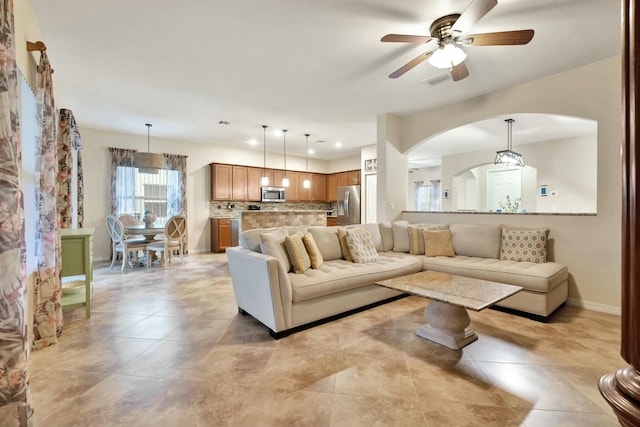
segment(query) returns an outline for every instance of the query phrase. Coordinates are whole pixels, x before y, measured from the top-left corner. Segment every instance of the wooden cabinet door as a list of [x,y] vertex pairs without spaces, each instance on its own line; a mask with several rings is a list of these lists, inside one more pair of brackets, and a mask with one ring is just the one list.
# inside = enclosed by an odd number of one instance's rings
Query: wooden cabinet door
[[[265,186],[271,186],[269,187],[278,186],[281,182],[276,185],[275,183],[274,185],[274,170],[270,169],[260,169],[260,181],[259,179],[260,186],[262,186],[261,181],[262,177],[265,176],[268,178],[268,184]],[[257,200],[260,200],[261,196],[260,194],[260,198]]]
[[311,188],[312,194],[312,201],[317,202],[322,202],[326,201],[326,197],[325,186],[326,188],[325,179],[325,174],[312,174]]
[[241,166],[232,166],[232,200],[243,201],[247,200],[247,184],[248,180],[247,175],[247,167]]
[[331,174],[326,176],[326,201],[331,202],[337,201],[337,174]]
[[300,194],[299,189],[300,185],[299,180],[299,173],[295,172],[287,171],[286,176],[289,180],[290,184],[286,191],[286,202],[292,202],[299,201]]
[[284,177],[284,171],[282,170],[273,170],[273,178],[271,181],[269,186],[274,187],[282,187],[282,180]]
[[215,164],[213,163],[210,165],[211,169],[211,200],[231,200],[232,196],[232,165]]
[[327,217],[327,226],[336,226],[337,224],[337,218],[335,217]]
[[347,185],[360,185],[360,170],[356,170],[352,171],[348,171],[347,174]]
[[261,201],[261,179],[264,171],[260,168],[256,168],[250,167],[247,170],[247,201]]
[[350,185],[348,179],[347,172],[342,172],[337,174],[337,185],[338,187]]
[[[304,202],[308,202],[312,201],[313,182],[311,182],[312,178],[312,174],[307,172],[300,172],[299,175],[298,185],[299,187],[299,201]],[[304,188],[304,180],[309,180],[311,187],[309,188]]]
[[211,251],[216,253],[223,252],[227,247],[231,246],[231,230],[230,219],[211,218],[210,222],[211,230]]

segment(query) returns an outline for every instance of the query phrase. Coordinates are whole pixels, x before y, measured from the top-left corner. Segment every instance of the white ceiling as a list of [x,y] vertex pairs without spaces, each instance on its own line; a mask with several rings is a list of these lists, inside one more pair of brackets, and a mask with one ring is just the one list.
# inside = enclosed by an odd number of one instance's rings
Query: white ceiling
[[[471,29],[473,33],[533,28],[536,35],[527,46],[467,47],[470,77],[459,82],[448,81],[431,87],[420,81],[440,72],[425,62],[396,80],[386,76],[425,50],[423,45],[379,42],[386,33],[427,34],[431,21],[443,15],[462,12],[470,0],[407,0],[392,3],[387,0],[187,0],[115,0],[100,2],[81,0],[31,0],[53,68],[58,107],[72,109],[80,126],[142,135],[140,149],[146,148],[146,123],[154,124],[150,136],[219,146],[244,144],[252,138],[260,143],[253,149],[262,150],[262,124],[269,124],[269,130],[287,128],[287,154],[305,156],[305,133],[310,133],[311,147],[318,159],[332,159],[359,154],[359,147],[376,143],[376,115],[386,113],[405,114],[448,104],[612,56],[620,53],[620,1],[613,0],[499,0],[499,4]],[[280,153],[283,138],[268,135],[267,150]],[[495,138],[505,138],[505,128],[498,129]],[[334,147],[339,140],[343,148]]]

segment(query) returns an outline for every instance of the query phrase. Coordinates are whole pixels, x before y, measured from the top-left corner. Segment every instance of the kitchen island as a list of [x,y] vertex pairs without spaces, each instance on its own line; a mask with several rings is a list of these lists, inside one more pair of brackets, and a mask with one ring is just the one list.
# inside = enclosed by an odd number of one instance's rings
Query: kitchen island
[[244,210],[237,213],[240,224],[240,231],[245,231],[253,229],[301,225],[316,226],[326,226],[326,210]]

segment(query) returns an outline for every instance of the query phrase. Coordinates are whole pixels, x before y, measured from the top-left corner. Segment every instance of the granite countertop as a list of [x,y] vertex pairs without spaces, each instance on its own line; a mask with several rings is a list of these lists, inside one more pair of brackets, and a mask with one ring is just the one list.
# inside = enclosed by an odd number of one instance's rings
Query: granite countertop
[[255,210],[241,210],[237,211],[239,214],[244,213],[272,213],[276,212],[281,213],[318,213],[320,212],[325,213],[328,211],[319,209],[318,210],[298,209],[279,209],[275,210],[271,208],[272,209],[267,209]]

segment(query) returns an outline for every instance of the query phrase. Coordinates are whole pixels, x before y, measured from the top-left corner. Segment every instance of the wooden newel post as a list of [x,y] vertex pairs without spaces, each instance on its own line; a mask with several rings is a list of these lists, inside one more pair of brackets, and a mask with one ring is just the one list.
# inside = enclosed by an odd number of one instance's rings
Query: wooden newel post
[[599,388],[602,395],[612,407],[622,426],[640,426],[640,211],[639,207],[640,161],[640,23],[639,0],[622,0],[622,75],[623,111],[622,124],[623,128],[622,155],[622,294],[621,356],[632,366],[620,369],[615,373],[607,374],[600,379]]

